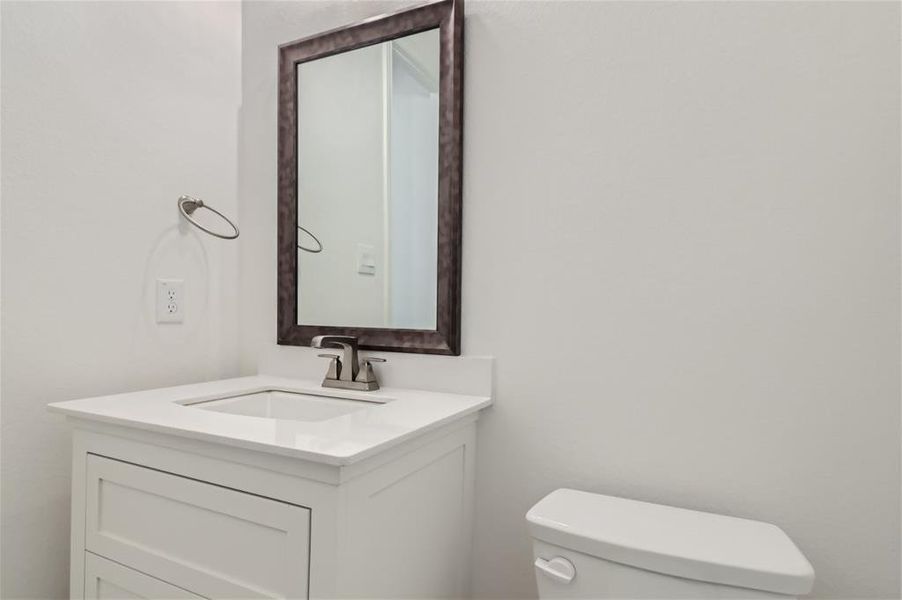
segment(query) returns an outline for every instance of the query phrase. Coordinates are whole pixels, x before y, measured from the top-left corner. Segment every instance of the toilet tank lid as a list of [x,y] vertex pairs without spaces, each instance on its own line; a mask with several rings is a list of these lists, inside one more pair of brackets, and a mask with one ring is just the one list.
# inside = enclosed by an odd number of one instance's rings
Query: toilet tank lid
[[807,559],[783,531],[773,524],[567,489],[558,489],[541,500],[527,512],[527,518],[532,536],[543,541],[597,557],[651,571],[690,579],[792,595],[803,595],[811,590],[814,580],[814,571]]

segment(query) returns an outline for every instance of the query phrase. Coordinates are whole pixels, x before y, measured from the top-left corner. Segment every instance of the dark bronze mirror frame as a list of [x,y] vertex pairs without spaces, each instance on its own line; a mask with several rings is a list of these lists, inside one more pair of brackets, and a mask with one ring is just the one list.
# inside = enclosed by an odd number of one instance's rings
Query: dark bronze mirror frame
[[[278,343],[284,345],[309,345],[313,336],[327,334],[352,335],[357,337],[361,348],[375,350],[454,355],[460,355],[462,124],[463,44],[463,0],[442,0],[370,19],[282,45],[279,49],[278,168]],[[438,220],[437,310],[435,330],[424,330],[304,325],[297,324],[297,211],[297,64],[437,28],[440,37]]]

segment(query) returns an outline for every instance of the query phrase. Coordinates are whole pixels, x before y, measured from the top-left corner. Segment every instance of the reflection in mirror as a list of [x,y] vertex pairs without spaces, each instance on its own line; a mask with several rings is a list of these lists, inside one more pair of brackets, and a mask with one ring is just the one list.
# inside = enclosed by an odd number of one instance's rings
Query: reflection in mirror
[[297,324],[434,330],[436,326],[439,130],[439,29],[431,30],[297,64],[297,195],[298,201]]

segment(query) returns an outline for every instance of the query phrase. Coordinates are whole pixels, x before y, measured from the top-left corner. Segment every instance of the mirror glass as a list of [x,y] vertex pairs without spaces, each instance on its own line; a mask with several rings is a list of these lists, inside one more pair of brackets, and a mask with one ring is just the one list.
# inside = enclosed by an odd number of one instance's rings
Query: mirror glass
[[436,324],[438,199],[439,29],[435,29],[297,64],[297,211],[298,217],[297,306],[298,324],[435,330]]

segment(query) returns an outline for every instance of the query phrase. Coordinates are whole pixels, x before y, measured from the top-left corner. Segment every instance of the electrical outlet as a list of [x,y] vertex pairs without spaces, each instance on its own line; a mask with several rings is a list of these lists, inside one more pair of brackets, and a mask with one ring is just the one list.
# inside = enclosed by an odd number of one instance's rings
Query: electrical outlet
[[184,289],[184,280],[176,279],[157,279],[156,284],[156,323],[182,323],[184,320],[185,304]]

